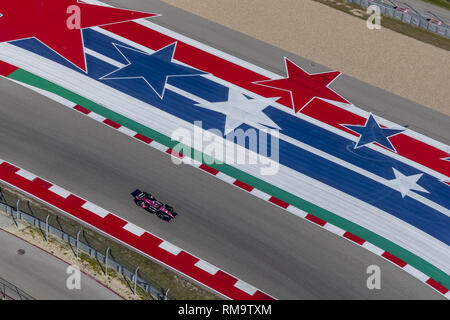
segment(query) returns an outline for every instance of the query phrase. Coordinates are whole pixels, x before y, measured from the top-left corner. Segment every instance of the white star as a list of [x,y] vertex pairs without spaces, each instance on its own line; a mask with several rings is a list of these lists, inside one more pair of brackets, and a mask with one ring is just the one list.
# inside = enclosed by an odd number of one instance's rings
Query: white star
[[258,128],[266,128],[263,126],[268,126],[279,129],[278,125],[274,122],[265,114],[261,111],[279,99],[281,97],[273,98],[263,98],[247,99],[243,94],[238,91],[230,89],[227,101],[217,102],[214,103],[208,102],[196,104],[198,106],[210,110],[221,113],[226,115],[225,128],[225,134],[227,134],[241,125],[245,123]]
[[391,183],[393,188],[394,188],[401,193],[402,197],[403,198],[411,192],[411,189],[412,190],[429,193],[426,189],[425,189],[416,183],[422,177],[423,173],[407,176],[403,174],[394,168],[392,168],[395,176],[395,179],[390,180],[390,184]]

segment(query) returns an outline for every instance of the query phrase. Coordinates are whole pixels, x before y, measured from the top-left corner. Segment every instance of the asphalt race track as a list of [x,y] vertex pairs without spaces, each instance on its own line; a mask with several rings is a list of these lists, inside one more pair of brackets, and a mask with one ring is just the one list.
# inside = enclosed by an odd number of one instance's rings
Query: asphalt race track
[[[250,195],[194,168],[185,165],[177,166],[172,163],[168,155],[164,154],[6,79],[0,79],[0,157],[45,178],[202,258],[279,299],[353,299],[437,299],[443,297],[402,270],[370,252]],[[221,27],[157,1],[113,1],[113,5],[160,13],[164,16],[151,20],[225,51],[226,46],[232,46],[233,54],[283,75],[283,54],[305,65],[306,60],[287,54],[280,50]],[[333,87],[357,105],[446,143],[450,137],[447,119],[440,114],[347,77],[342,76]],[[134,206],[130,193],[135,187],[154,193],[157,198],[174,206],[180,214],[173,223],[168,224]],[[381,290],[368,290],[366,286],[366,268],[373,264],[380,266],[382,274]],[[322,71],[324,67],[314,66],[307,71]]]

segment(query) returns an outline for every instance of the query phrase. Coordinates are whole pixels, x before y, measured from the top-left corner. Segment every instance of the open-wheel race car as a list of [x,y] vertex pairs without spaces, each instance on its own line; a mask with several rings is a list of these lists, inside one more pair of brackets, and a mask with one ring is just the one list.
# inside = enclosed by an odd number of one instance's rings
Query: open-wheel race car
[[134,197],[134,202],[140,207],[149,212],[156,215],[160,218],[168,222],[175,218],[178,214],[174,211],[172,207],[159,201],[155,199],[155,197],[150,194],[146,192],[142,192],[141,190],[137,189],[130,194]]

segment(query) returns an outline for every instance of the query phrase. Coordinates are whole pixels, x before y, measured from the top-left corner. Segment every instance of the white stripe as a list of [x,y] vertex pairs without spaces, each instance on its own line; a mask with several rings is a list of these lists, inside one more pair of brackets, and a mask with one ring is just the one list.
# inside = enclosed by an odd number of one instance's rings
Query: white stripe
[[71,193],[68,191],[56,185],[54,185],[50,187],[49,190],[60,196],[64,198],[67,198]]
[[308,215],[308,213],[298,208],[293,206],[294,205],[289,205],[286,210],[291,213],[299,217],[304,218]]
[[[235,165],[236,168],[254,176],[259,177],[271,184],[357,224],[401,246],[428,261],[445,272],[450,272],[450,257],[448,246],[424,232],[389,214],[371,205],[337,190],[288,168],[280,166],[277,176],[260,176],[259,168],[243,165]],[[64,87],[70,87],[72,91],[86,98],[106,106],[111,110],[167,136],[171,136],[173,128],[181,128],[192,129],[192,124],[170,115],[152,106],[111,88],[85,76],[42,57],[7,43],[1,43],[0,59],[18,66],[35,74],[43,76],[48,80]],[[41,70],[53,70],[44,74]]]
[[203,260],[199,260],[196,264],[195,262],[195,266],[211,274],[211,275],[215,275],[220,269],[209,263]]
[[125,65],[119,62],[99,53],[88,48],[85,48],[85,53],[90,55],[109,64],[117,67],[120,68],[124,67]]
[[177,255],[182,251],[182,249],[174,245],[169,242],[164,240],[159,246],[160,248],[165,250],[176,256]]
[[107,4],[100,1],[94,0],[84,0],[82,1],[88,4],[92,4],[101,6],[110,7],[114,7],[111,5]]
[[219,173],[215,176],[218,178],[226,182],[227,183],[232,184],[237,180],[233,177],[227,175],[221,172],[217,172]]
[[428,280],[429,276],[426,275],[422,272],[418,270],[412,266],[408,264],[403,268],[403,269],[418,279],[424,282],[425,282]]
[[137,134],[136,132],[132,130],[127,128],[127,127],[122,126],[117,129],[117,130],[129,136],[133,137]]
[[364,242],[362,246],[366,249],[379,256],[381,256],[384,252],[385,251],[380,248],[367,241],[365,242]]
[[23,169],[21,169],[15,173],[20,176],[21,176],[26,179],[32,181],[36,178],[37,178],[37,176]]
[[187,164],[197,168],[202,165],[202,163],[189,157],[185,156],[180,160],[185,164]]
[[338,227],[330,223],[326,223],[324,226],[325,229],[337,235],[342,236],[346,231],[341,228]]
[[99,122],[102,122],[107,119],[106,118],[94,112],[90,112],[87,116],[90,118],[95,120]]
[[150,147],[151,146],[154,148],[163,152],[166,152],[168,149],[168,147],[164,145],[157,142],[158,141],[153,141],[150,143]]
[[265,193],[264,192],[259,190],[255,188],[250,192],[250,193],[261,199],[262,199],[266,201],[267,201],[272,197],[269,194]]
[[128,231],[134,234],[139,237],[143,235],[146,231],[143,229],[129,222],[123,227],[123,228]]
[[83,204],[82,207],[83,208],[103,218],[105,218],[109,213],[108,211],[90,202],[87,202]]
[[239,280],[233,285],[237,288],[243,291],[252,296],[255,294],[258,289],[245,282],[241,280]]

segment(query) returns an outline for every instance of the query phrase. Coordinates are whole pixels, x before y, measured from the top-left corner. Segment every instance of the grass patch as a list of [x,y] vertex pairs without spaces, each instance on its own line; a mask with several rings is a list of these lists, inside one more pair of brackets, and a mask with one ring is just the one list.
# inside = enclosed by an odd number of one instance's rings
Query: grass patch
[[[445,50],[450,51],[450,39],[415,26],[403,22],[393,18],[382,15],[381,22],[382,27],[389,29],[415,39],[435,46]],[[366,9],[353,3],[343,0],[312,0],[318,2],[351,15],[359,18],[365,21],[370,16],[366,14]],[[428,0],[431,1],[444,1],[449,2],[445,0]]]
[[[19,210],[44,221],[49,214],[49,225],[61,230],[75,238],[78,231],[82,230],[80,236],[80,240],[100,252],[105,253],[108,247],[111,247],[109,257],[130,271],[134,271],[139,265],[139,277],[155,288],[161,288],[161,292],[165,292],[169,288],[169,299],[184,300],[218,300],[222,298],[182,276],[169,270],[160,264],[113,240],[73,220],[66,215],[57,210],[52,208],[5,185],[0,183],[0,200],[5,203],[13,207],[16,207],[17,200],[20,199]],[[100,274],[104,273],[104,266],[96,259],[80,251],[79,257],[93,268],[96,272]],[[33,231],[30,227],[30,232],[33,237],[41,237],[45,240],[45,222],[40,225],[41,230]],[[145,297],[149,295],[143,289],[138,286],[137,292],[140,296]],[[108,268],[108,275],[114,276],[115,269]],[[74,255],[75,253],[75,248],[71,248]]]

